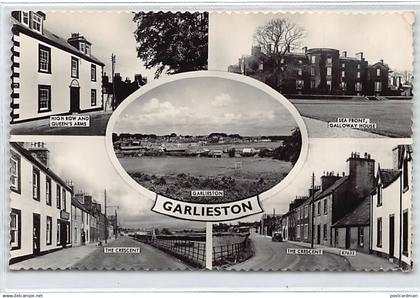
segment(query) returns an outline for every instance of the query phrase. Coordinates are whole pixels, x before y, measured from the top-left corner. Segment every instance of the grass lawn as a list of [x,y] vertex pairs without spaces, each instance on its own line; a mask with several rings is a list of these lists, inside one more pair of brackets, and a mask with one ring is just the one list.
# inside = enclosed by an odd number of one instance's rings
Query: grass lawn
[[396,100],[374,101],[346,100],[320,100],[290,99],[302,116],[316,119],[328,122],[334,122],[338,118],[369,118],[372,123],[376,123],[377,129],[367,129],[367,131],[374,133],[391,137],[412,137],[412,112],[413,104],[412,100]]

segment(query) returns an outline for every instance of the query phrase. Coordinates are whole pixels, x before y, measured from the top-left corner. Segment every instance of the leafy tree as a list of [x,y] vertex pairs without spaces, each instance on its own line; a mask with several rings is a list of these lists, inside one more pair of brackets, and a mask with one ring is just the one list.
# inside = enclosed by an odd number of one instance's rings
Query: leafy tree
[[158,78],[162,72],[171,74],[189,71],[202,70],[207,70],[208,44],[208,13],[191,13],[187,12],[183,13],[151,12],[140,12],[135,14],[133,20],[137,25],[134,35],[138,45],[137,50],[137,54],[140,59],[144,61],[144,65],[148,69],[156,67],[155,78]]
[[300,27],[284,18],[277,18],[271,20],[266,24],[257,28],[254,34],[254,42],[261,47],[262,52],[266,55],[270,63],[272,63],[274,71],[269,79],[273,88],[281,89],[281,84],[285,67],[281,62],[287,53],[297,48],[300,44],[301,39],[303,38],[305,34],[304,29]]

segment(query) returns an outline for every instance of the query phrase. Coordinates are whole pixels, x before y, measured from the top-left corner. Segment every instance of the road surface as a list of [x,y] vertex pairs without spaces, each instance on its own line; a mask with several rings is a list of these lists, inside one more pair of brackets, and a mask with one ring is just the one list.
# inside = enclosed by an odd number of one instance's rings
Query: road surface
[[140,269],[161,270],[176,270],[174,269],[188,270],[192,268],[185,264],[180,260],[153,247],[143,243],[134,240],[128,237],[120,237],[109,244],[109,247],[141,247],[141,253],[116,254],[104,253],[103,248],[99,248],[72,266],[72,269],[127,269],[142,270]]
[[270,270],[274,271],[283,270],[303,271],[314,270],[350,270],[350,263],[344,258],[334,254],[328,253],[324,251],[323,255],[291,255],[286,253],[286,248],[301,248],[303,247],[286,242],[272,242],[271,237],[266,237],[255,233],[251,233],[250,238],[254,247],[255,253],[253,257],[246,261],[227,268],[227,270]]

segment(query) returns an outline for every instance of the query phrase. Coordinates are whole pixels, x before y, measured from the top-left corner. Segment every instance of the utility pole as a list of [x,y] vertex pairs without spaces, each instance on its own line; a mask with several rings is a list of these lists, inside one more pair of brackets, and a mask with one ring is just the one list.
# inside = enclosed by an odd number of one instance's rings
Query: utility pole
[[113,96],[111,106],[112,106],[112,110],[115,110],[116,108],[115,88],[114,75],[115,77],[115,68],[116,58],[115,54],[112,53],[111,57],[111,61],[112,83],[112,88]]
[[117,239],[118,229],[117,212],[117,207],[115,210],[115,228],[114,232],[115,236],[115,239]]
[[315,183],[315,177],[314,173],[312,173],[311,186],[311,203],[312,207],[311,222],[311,234],[310,232],[311,238],[311,248],[315,247],[314,246],[314,237],[313,233],[314,229],[314,214],[315,212],[314,207],[314,203]]
[[107,243],[108,233],[107,220],[108,222],[107,213],[107,201],[106,188],[104,191],[104,205],[105,221],[105,244]]

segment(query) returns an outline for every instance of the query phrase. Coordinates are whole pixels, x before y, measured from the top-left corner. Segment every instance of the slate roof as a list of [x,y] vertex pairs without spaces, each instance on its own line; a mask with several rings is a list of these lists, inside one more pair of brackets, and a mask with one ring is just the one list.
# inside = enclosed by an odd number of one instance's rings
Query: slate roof
[[348,213],[341,219],[331,226],[333,227],[337,227],[358,226],[364,226],[369,225],[370,202],[370,196],[367,196],[354,210]]
[[87,213],[90,213],[83,204],[80,203],[77,198],[73,197],[72,198],[72,205],[73,205],[78,208],[82,210]]
[[53,45],[67,51],[84,59],[98,64],[103,66],[106,65],[97,58],[92,55],[87,55],[82,52],[78,49],[67,42],[67,40],[51,32],[44,28],[42,34],[27,27],[23,25],[18,21],[12,18],[12,22],[14,27],[19,28],[20,31],[28,33],[32,36],[45,42]]
[[379,175],[382,182],[383,188],[385,188],[391,184],[396,180],[397,180],[400,175],[400,171],[392,169],[379,169]]
[[347,184],[349,177],[347,176],[343,176],[332,184],[332,185],[325,190],[315,195],[315,201],[324,197],[332,193],[337,189],[346,185],[348,185]]

